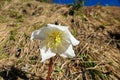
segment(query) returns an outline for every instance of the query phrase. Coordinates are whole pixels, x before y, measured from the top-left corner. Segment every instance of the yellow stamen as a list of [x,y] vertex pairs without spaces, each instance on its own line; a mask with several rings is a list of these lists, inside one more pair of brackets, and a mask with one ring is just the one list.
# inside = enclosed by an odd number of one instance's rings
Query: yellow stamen
[[49,37],[48,38],[47,47],[51,48],[55,48],[54,49],[59,45],[60,45],[62,38],[62,32],[58,30],[53,31],[52,33],[48,34]]

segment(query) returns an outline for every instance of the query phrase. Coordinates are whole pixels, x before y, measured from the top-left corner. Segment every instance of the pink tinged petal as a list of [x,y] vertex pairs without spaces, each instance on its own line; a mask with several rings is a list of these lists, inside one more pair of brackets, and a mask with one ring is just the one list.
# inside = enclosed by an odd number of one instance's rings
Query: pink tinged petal
[[45,61],[45,60],[50,58],[56,55],[55,53],[51,52],[51,50],[50,49],[46,49],[46,47],[42,47],[44,48],[40,48],[41,55],[42,59],[41,62]]
[[72,58],[76,56],[75,55],[74,51],[72,47],[72,45],[68,46],[70,47],[63,53],[59,55],[65,58],[68,57]]

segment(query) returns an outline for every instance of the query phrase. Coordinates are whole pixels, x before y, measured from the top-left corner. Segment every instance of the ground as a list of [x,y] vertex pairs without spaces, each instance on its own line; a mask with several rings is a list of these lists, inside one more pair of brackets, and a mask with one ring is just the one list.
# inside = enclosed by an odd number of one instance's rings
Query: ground
[[0,3],[0,80],[45,80],[47,75],[48,68],[48,64],[49,60],[46,60],[46,61],[42,63],[40,62],[41,58],[39,50],[39,47],[40,41],[36,40],[32,41],[30,39],[31,34],[33,31],[38,29],[49,23],[56,24],[60,24],[64,26],[69,26],[69,29],[75,37],[79,40],[80,40],[80,44],[79,45],[74,47],[76,57],[72,58],[66,58],[66,59],[59,57],[60,56],[55,57],[54,66],[54,70],[52,73],[52,80],[120,80],[120,13],[120,7],[110,6],[100,6],[100,5],[89,7],[83,7],[77,10],[74,10],[73,6],[67,5],[59,5],[53,4],[43,3],[38,0],[1,0]]

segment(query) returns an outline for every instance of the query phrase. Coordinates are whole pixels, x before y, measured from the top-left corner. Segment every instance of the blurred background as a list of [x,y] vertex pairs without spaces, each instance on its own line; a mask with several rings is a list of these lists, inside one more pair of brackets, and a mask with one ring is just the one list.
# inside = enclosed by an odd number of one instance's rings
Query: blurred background
[[[75,2],[84,1],[85,2],[85,6],[93,6],[98,4],[106,6],[120,6],[120,0],[51,0],[52,1],[53,1],[58,4],[73,4]],[[50,1],[50,0],[49,0],[49,1]]]

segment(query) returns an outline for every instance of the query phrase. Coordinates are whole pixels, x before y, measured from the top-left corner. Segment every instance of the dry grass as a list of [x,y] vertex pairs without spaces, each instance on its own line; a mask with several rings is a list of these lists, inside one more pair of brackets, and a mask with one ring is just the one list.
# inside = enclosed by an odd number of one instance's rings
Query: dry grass
[[40,63],[41,58],[39,52],[39,47],[40,41],[37,41],[31,42],[30,39],[31,32],[49,23],[56,23],[58,24],[70,26],[70,30],[76,38],[80,40],[81,42],[78,46],[74,48],[76,53],[76,57],[72,59],[64,59],[60,57],[55,57],[54,67],[54,71],[52,74],[53,79],[56,80],[86,80],[84,79],[91,80],[119,80],[120,78],[120,23],[120,8],[118,7],[104,7],[100,6],[88,7],[84,7],[81,12],[77,11],[76,10],[72,16],[69,12],[73,11],[71,7],[66,7],[68,6],[62,5],[48,4],[35,1],[27,0],[13,0],[9,1],[5,0],[7,1],[1,1],[0,14],[0,16],[4,16],[2,18],[0,17],[0,52],[0,72],[1,80],[4,78],[4,80],[20,80],[24,79],[29,80],[27,79],[34,80],[42,80],[42,78],[46,79],[48,67],[48,61],[43,62],[45,63]]

